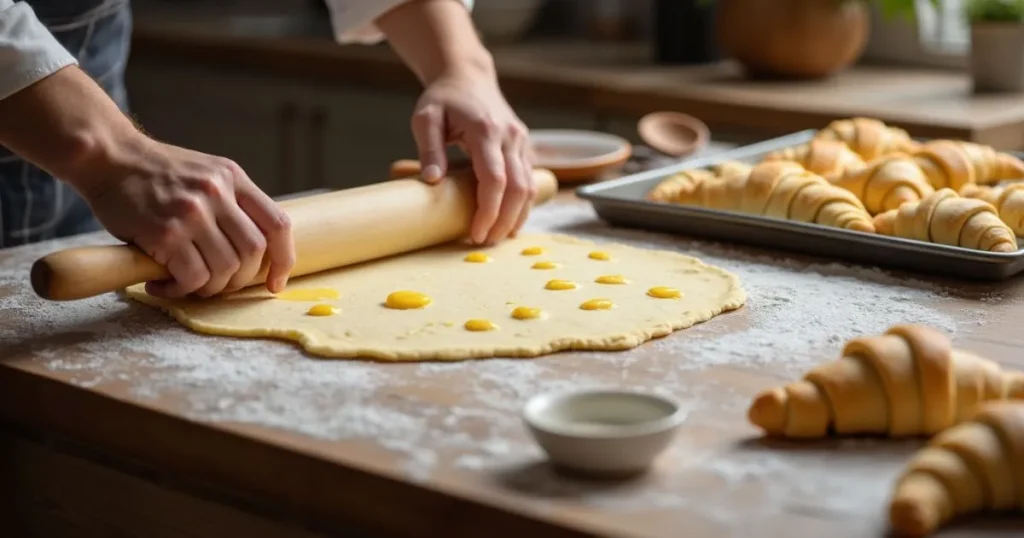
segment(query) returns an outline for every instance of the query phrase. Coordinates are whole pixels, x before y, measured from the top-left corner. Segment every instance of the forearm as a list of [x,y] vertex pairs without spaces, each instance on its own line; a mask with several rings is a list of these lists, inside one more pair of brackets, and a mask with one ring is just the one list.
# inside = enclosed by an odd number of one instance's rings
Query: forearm
[[78,190],[84,192],[96,188],[96,183],[102,180],[101,163],[111,161],[115,149],[144,138],[132,122],[91,78],[76,66],[69,66],[0,101],[0,143],[46,171],[69,182]]
[[444,74],[471,74],[475,76],[494,76],[493,59],[479,39],[467,9],[460,0],[410,0],[379,17],[376,22],[392,47],[423,83],[428,84]]

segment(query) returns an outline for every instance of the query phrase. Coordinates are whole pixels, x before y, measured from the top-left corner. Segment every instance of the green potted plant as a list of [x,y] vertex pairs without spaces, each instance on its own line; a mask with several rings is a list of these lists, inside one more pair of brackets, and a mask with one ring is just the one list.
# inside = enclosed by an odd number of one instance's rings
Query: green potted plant
[[[916,0],[697,0],[702,3],[715,2],[717,7],[716,32],[719,45],[725,53],[742,64],[749,75],[759,77],[782,78],[820,78],[829,76],[853,64],[863,52],[869,35],[869,4],[876,3],[886,17],[914,17]],[[937,6],[939,0],[930,0]]]
[[1002,91],[1024,92],[1024,0],[966,0],[964,6],[965,14],[970,25],[971,45],[970,62],[970,72],[975,92]]

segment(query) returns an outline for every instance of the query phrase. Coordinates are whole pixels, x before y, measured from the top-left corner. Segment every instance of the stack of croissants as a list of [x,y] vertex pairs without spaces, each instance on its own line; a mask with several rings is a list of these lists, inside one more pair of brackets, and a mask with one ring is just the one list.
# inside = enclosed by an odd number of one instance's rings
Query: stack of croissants
[[891,529],[899,536],[926,536],[956,517],[984,511],[1020,511],[1024,506],[1024,372],[1005,370],[991,360],[952,346],[951,340],[938,329],[921,325],[896,325],[883,334],[855,338],[846,343],[839,358],[815,366],[798,381],[759,393],[748,410],[748,419],[769,436],[803,440],[835,436],[926,437],[930,439],[906,464],[894,485],[888,508]]
[[708,169],[686,170],[664,179],[646,195],[649,201],[702,207],[798,221],[993,252],[1012,252],[1017,250],[1016,236],[1024,236],[1024,160],[986,145],[955,140],[938,139],[922,143],[912,139],[906,131],[872,118],[858,117],[834,121],[816,133],[810,142],[770,153],[753,165],[733,160]]

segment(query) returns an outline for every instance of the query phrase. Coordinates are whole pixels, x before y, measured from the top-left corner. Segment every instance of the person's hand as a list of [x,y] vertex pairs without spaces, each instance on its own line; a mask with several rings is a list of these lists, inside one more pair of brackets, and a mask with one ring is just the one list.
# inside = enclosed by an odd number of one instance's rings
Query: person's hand
[[527,218],[536,190],[532,177],[531,151],[527,128],[512,110],[501,93],[493,74],[465,73],[443,75],[430,83],[419,100],[412,118],[412,130],[418,147],[423,179],[431,184],[439,181],[447,172],[446,146],[457,143],[470,156],[475,174],[479,182],[477,193],[477,210],[472,222],[470,239],[477,244],[492,244],[517,233]]
[[95,177],[83,194],[103,226],[119,239],[136,245],[168,270],[172,280],[147,283],[147,293],[165,298],[178,298],[193,293],[205,297],[239,289],[251,281],[261,269],[265,252],[268,260],[267,288],[272,292],[283,290],[295,258],[288,216],[256,186],[239,166],[230,160],[146,139],[122,151],[116,161],[90,173]]

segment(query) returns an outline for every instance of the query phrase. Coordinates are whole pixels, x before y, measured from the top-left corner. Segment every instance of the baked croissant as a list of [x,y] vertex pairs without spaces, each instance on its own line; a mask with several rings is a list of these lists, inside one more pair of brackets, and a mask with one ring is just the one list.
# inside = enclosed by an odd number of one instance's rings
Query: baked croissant
[[816,139],[808,143],[775,151],[764,157],[763,161],[782,160],[792,161],[801,165],[806,169],[831,181],[853,169],[862,167],[865,163],[858,154],[849,148],[844,142],[838,140]]
[[888,126],[881,121],[873,118],[857,117],[833,121],[815,134],[815,138],[831,140],[838,140],[844,142],[867,163],[884,155],[896,152],[911,152],[917,149],[919,144],[913,140],[905,130]]
[[862,201],[869,212],[875,214],[899,208],[904,202],[917,201],[926,196],[933,193],[934,189],[916,162],[907,154],[896,153],[877,159],[869,164],[832,180],[833,184],[851,191]]
[[971,417],[980,403],[991,400],[1024,398],[1024,372],[1004,372],[996,363],[963,350],[953,349],[948,337],[934,328],[918,325],[895,325],[883,335],[856,338],[847,342],[840,358],[814,367],[799,381],[762,392],[755,397],[748,412],[748,420],[770,435],[799,439],[820,438],[830,435],[883,435],[898,437],[934,434]]
[[959,194],[964,197],[980,199],[992,205],[1004,223],[1018,236],[1024,236],[1024,183],[1015,183],[1004,186],[998,186],[994,187],[974,184],[968,184],[961,188]]
[[870,217],[859,200],[850,192],[832,185],[820,176],[807,171],[797,163],[786,161],[770,161],[751,166],[735,162],[724,163],[719,166],[719,176],[697,183],[680,193],[679,203],[689,205],[754,214],[869,232],[874,230]]
[[684,171],[671,175],[660,182],[645,195],[647,200],[656,202],[673,203],[677,201],[680,191],[687,188],[691,188],[693,184],[714,176],[712,172],[701,169],[693,169]]
[[992,205],[980,199],[959,197],[952,189],[943,188],[916,202],[906,202],[897,209],[889,210],[874,217],[874,224],[877,232],[885,235],[994,252],[1012,252],[1018,250],[1015,234],[999,217]]
[[991,402],[983,405],[974,417],[937,435],[911,459],[896,482],[889,506],[890,525],[897,535],[912,536],[925,536],[955,517],[982,511],[1018,510],[1024,506],[1024,402]]
[[948,188],[958,191],[965,185],[971,183],[990,184],[1009,179],[1024,179],[1024,162],[1012,155],[997,151],[989,146],[954,140],[933,140],[920,146],[913,156],[935,189]]

